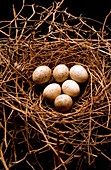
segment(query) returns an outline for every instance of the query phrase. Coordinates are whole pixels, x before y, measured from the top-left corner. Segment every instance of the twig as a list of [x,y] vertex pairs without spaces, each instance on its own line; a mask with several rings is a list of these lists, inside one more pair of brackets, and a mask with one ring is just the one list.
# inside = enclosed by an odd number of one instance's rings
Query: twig
[[4,155],[2,150],[3,144],[4,143],[1,143],[0,150],[0,159],[3,164],[5,169],[8,170],[9,170],[9,169],[4,158]]

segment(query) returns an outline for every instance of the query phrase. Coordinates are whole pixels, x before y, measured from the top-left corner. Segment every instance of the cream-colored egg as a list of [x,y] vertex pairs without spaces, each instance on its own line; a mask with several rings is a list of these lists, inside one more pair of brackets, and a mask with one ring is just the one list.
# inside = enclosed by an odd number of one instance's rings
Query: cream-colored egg
[[67,110],[71,109],[73,103],[72,98],[68,95],[64,94],[60,94],[62,95],[57,96],[54,102],[54,104],[55,108],[59,111],[69,111]]
[[75,81],[71,80],[66,80],[62,85],[62,89],[63,93],[64,93],[72,97],[75,97],[79,95],[80,91],[80,87],[79,86]]
[[71,79],[80,83],[83,83],[87,81],[88,79],[88,72],[87,71],[83,66],[79,65],[75,65],[71,67],[70,71],[70,75]]
[[53,76],[55,80],[55,81],[60,82],[62,82],[66,80],[69,76],[69,70],[67,66],[63,64],[60,64],[56,66],[53,71]]
[[32,75],[32,77],[33,81],[37,84],[42,84],[48,82],[51,76],[52,71],[51,70],[49,67],[44,65],[45,66],[40,66],[35,69]]
[[46,87],[43,92],[43,97],[49,100],[50,101],[54,101],[54,100],[57,96],[61,94],[61,88],[59,84],[55,83],[52,83],[47,86]]

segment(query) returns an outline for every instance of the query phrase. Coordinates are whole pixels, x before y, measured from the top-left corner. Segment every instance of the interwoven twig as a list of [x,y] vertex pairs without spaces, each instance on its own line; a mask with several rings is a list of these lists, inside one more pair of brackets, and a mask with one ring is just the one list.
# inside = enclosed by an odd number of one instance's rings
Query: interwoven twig
[[[27,156],[34,154],[35,159],[42,170],[42,166],[37,159],[37,153],[42,154],[47,151],[52,151],[56,160],[53,164],[53,169],[58,169],[62,166],[67,170],[67,165],[75,158],[81,159],[81,153],[87,154],[87,158],[90,166],[98,155],[98,151],[110,161],[111,159],[101,147],[104,144],[111,142],[110,109],[110,88],[111,84],[110,79],[110,60],[111,50],[110,39],[105,39],[106,34],[105,29],[106,19],[102,28],[102,32],[97,30],[86,23],[82,17],[76,17],[67,12],[67,10],[60,10],[60,7],[63,2],[63,0],[59,3],[53,3],[53,5],[47,9],[44,7],[33,5],[25,5],[24,1],[20,11],[17,15],[13,5],[14,20],[10,21],[2,21],[0,31],[7,38],[0,38],[0,61],[1,65],[0,74],[0,96],[1,120],[0,124],[1,130],[1,160],[4,166],[7,170],[16,164],[26,160],[27,164],[34,170],[34,166],[27,160]],[[43,90],[46,85],[35,85],[32,79],[32,74],[35,68],[40,65],[48,65],[52,70],[58,63],[65,63],[69,68],[75,64],[81,64],[87,69],[89,76],[89,81],[81,86],[81,92],[78,98],[75,98],[73,106],[70,112],[66,113],[61,113],[56,111],[53,106],[44,101],[42,95]],[[32,14],[28,17],[24,17],[23,11],[30,7],[32,10]],[[25,142],[24,156],[19,157],[19,153],[21,149],[18,152],[17,147],[21,148],[21,147]],[[54,82],[54,78],[51,78],[50,82]],[[110,12],[106,18],[107,19],[110,14]],[[7,28],[8,31],[3,31]]]

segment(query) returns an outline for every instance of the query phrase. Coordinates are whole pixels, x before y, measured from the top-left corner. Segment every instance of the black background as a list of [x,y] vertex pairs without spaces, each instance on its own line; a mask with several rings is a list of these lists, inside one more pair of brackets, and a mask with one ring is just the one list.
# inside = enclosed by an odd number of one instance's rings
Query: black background
[[[111,2],[110,0],[106,1],[98,1],[92,0],[94,1],[88,0],[90,1],[82,0],[83,1],[75,0],[64,0],[64,4],[63,2],[62,7],[63,9],[68,8],[68,10],[67,11],[75,16],[80,16],[81,13],[83,17],[86,17],[94,19],[99,21],[103,23],[106,16],[110,11],[111,9]],[[19,11],[21,7],[22,3],[22,0],[2,0],[0,4],[0,20],[4,20],[13,19],[13,15],[12,4],[14,4],[17,11]],[[26,5],[27,4],[31,4],[34,3],[38,5],[42,5],[43,6],[48,7],[52,4],[53,0],[25,0]],[[59,1],[57,0],[56,0],[57,2]],[[110,20],[111,18],[111,17],[109,18]],[[111,22],[107,23],[110,24],[110,23]]]

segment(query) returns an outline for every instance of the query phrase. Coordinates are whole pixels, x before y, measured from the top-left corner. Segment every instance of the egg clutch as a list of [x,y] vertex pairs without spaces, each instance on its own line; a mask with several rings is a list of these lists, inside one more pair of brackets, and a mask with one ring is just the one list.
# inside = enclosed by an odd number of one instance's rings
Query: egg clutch
[[[87,81],[88,79],[88,73],[86,69],[83,66],[79,65],[75,65],[70,68],[70,71],[69,69],[66,65],[62,64],[58,64],[54,69],[52,73],[52,71],[49,67],[44,65],[42,66],[38,66],[34,71],[32,75],[32,77],[33,81],[37,84],[43,84],[49,81],[52,75],[55,80],[55,83],[50,83],[52,84],[47,85],[43,91],[43,98],[50,101],[50,102],[54,102],[55,109],[62,112],[67,111],[72,108],[73,102],[73,98],[78,96],[80,93],[80,87],[78,83],[83,83]],[[62,83],[62,85],[59,84]],[[69,78],[70,76],[70,80]]]

